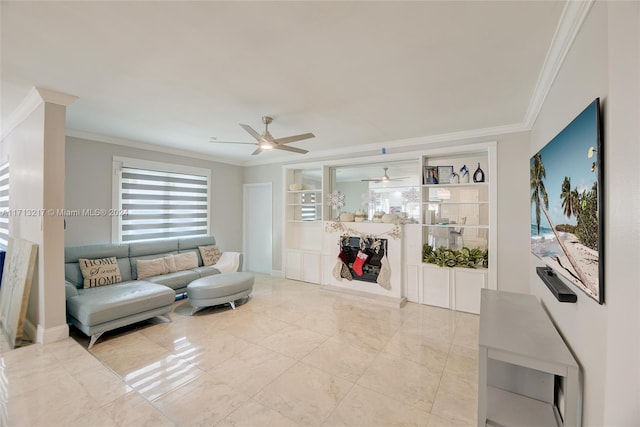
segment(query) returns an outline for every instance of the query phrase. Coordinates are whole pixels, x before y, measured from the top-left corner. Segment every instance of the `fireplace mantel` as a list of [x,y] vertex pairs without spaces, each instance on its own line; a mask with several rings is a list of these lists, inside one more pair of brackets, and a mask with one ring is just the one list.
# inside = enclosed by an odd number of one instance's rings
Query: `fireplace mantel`
[[[324,226],[322,255],[323,261],[323,280],[321,285],[329,289],[359,295],[371,296],[377,299],[384,300],[401,306],[407,301],[403,285],[403,238],[404,226],[386,223],[362,222],[345,222],[325,221]],[[350,281],[345,279],[338,280],[333,276],[332,271],[337,262],[340,249],[340,238],[346,235],[356,237],[373,237],[387,240],[387,257],[391,274],[390,289],[385,289],[381,284],[358,280],[354,275],[354,280]]]

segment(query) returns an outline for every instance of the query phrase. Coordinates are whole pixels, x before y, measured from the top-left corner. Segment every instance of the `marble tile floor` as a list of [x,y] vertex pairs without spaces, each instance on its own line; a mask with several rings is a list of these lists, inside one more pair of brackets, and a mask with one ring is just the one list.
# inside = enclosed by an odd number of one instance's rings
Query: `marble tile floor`
[[72,327],[70,339],[45,345],[36,344],[9,351],[6,342],[0,342],[0,426],[386,426],[476,426],[478,316],[410,303],[398,309],[363,298],[320,289],[318,285],[258,275],[251,300],[233,310],[227,307],[208,308],[191,317],[187,300],[175,302],[171,323],[145,322],[104,335],[88,353],[88,339]]

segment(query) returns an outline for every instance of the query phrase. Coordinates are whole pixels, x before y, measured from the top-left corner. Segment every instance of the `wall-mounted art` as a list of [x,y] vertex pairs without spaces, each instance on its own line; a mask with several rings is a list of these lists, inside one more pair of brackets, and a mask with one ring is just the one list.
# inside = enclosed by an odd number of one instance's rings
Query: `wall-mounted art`
[[600,101],[596,99],[530,160],[531,242],[531,251],[558,274],[601,304],[604,302],[604,261],[603,244],[604,240],[603,197],[603,141],[601,127]]

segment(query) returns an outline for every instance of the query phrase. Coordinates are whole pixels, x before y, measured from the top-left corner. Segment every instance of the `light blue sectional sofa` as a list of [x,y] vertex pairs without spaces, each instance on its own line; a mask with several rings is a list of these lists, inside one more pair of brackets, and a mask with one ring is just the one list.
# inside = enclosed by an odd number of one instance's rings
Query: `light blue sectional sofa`
[[[89,348],[91,348],[104,332],[157,316],[170,321],[168,314],[177,294],[186,292],[187,285],[196,279],[220,273],[214,266],[204,266],[198,247],[214,245],[216,239],[212,236],[170,239],[150,242],[123,244],[105,244],[70,247],[65,248],[65,272],[66,300],[68,321],[91,338]],[[153,259],[172,254],[184,253],[194,251],[198,259],[198,267],[191,269],[137,280],[137,259]],[[122,283],[84,289],[83,285],[84,279],[78,262],[80,258],[94,259],[115,257],[122,277]],[[242,254],[236,254],[239,258],[238,269],[241,270]]]

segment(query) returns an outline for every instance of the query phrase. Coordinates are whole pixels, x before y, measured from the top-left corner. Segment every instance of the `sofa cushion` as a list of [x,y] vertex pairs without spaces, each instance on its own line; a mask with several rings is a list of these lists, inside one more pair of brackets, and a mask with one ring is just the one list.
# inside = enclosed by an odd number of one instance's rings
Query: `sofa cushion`
[[173,254],[165,256],[164,255],[163,259],[167,268],[169,273],[172,273],[177,272],[177,269],[174,256]]
[[151,277],[169,273],[169,268],[164,257],[148,260],[138,259],[136,263],[137,269],[137,280],[142,280]]
[[219,270],[213,266],[201,266],[203,267],[198,267],[191,270],[192,271],[196,272],[199,276],[200,277],[204,277],[222,273]]
[[153,277],[147,278],[146,281],[163,285],[167,286],[175,290],[184,288],[192,281],[200,277],[198,273],[192,270],[186,270],[173,273],[165,274]]
[[130,262],[128,257],[129,251],[129,245],[125,244],[99,244],[97,245],[75,246],[65,247],[65,279],[80,288],[84,287],[83,286],[84,279],[78,263],[79,258],[95,259],[96,258],[116,257],[121,276],[123,282],[132,280]]
[[175,292],[168,287],[143,281],[127,282],[109,286],[79,290],[79,295],[67,298],[67,312],[84,325],[92,326],[172,304],[175,298]]
[[132,278],[134,280],[138,279],[138,266],[137,262],[140,260],[152,260],[169,256],[175,254],[175,252],[171,252],[167,253],[162,253],[150,254],[139,256],[129,258],[131,272]]
[[191,269],[199,267],[198,260],[196,254],[191,251],[189,252],[183,253],[175,255],[174,258],[177,272]]
[[110,257],[106,258],[92,259],[79,258],[79,264],[84,280],[83,284],[85,288],[89,288],[115,284],[121,282],[122,278],[120,272],[117,261],[115,257]]
[[211,245],[209,246],[200,246],[198,247],[204,266],[210,266],[216,264],[221,256],[221,252],[217,245]]

